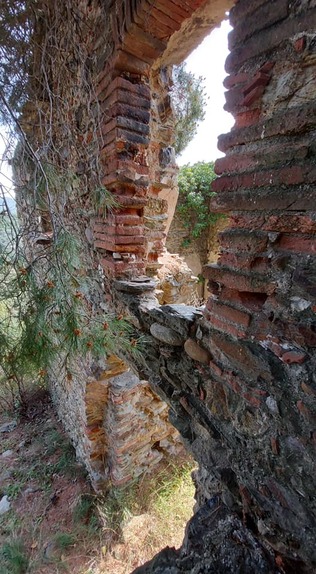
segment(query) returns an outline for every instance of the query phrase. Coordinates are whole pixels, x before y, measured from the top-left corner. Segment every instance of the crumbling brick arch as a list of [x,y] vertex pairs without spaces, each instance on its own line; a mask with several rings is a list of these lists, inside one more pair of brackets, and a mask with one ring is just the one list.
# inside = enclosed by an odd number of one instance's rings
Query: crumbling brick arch
[[[169,93],[171,84],[170,67],[182,61],[215,26],[219,24],[232,4],[231,0],[211,2],[200,0],[193,2],[176,2],[164,0],[157,2],[116,2],[112,10],[114,50],[112,57],[100,74],[97,88],[98,96],[105,119],[103,128],[104,146],[102,153],[104,169],[104,183],[115,196],[121,207],[105,221],[97,221],[95,231],[95,245],[101,251],[103,264],[106,274],[117,277],[132,277],[146,272],[152,275],[157,267],[157,260],[163,249],[167,226],[170,222],[170,213],[168,218],[168,202],[165,198],[176,189],[176,166],[172,151],[173,135],[173,119]],[[146,226],[143,216],[154,221],[153,226]],[[161,225],[164,215],[166,221]]]

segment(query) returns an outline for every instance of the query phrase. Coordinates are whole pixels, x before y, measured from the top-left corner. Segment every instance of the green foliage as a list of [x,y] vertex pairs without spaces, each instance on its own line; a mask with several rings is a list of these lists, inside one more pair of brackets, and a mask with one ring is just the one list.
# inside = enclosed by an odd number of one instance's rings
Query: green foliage
[[27,572],[29,561],[25,551],[25,548],[20,540],[13,540],[13,541],[5,543],[0,550],[0,566],[2,574],[23,574]]
[[[33,9],[34,5],[33,1],[24,2],[17,0],[9,0],[1,2],[0,35],[0,58],[1,62],[0,73],[0,99],[5,100],[15,112],[19,112],[27,96],[27,76],[24,72],[30,64],[31,55],[29,47],[30,36],[35,16]],[[7,106],[0,105],[0,122],[7,121],[8,117],[5,108]]]
[[192,239],[197,239],[209,226],[214,224],[221,215],[211,213],[209,205],[210,199],[216,194],[211,191],[211,182],[215,179],[214,166],[213,162],[206,163],[204,162],[199,162],[193,165],[186,165],[180,168],[178,180],[179,192],[179,197],[177,210],[181,217],[184,225],[188,230],[188,238],[185,239],[185,246],[188,246]]
[[56,546],[61,550],[65,550],[70,547],[74,545],[76,541],[76,537],[74,533],[64,532],[59,532],[55,535],[54,539]]
[[98,299],[94,300],[95,292],[94,278],[89,276],[83,267],[80,242],[75,236],[64,228],[60,228],[52,239],[50,243],[37,251],[37,258],[29,263],[22,250],[16,251],[13,258],[11,248],[4,249],[0,255],[0,349],[2,373],[0,377],[0,388],[5,390],[14,386],[18,389],[19,401],[23,401],[24,380],[36,377],[39,383],[44,382],[48,371],[53,366],[66,369],[70,381],[72,360],[76,357],[81,360],[92,354],[96,358],[104,357],[121,349],[128,352],[136,351],[136,339],[133,339],[133,327],[125,320],[103,312],[97,308]]
[[184,63],[179,66],[175,67],[173,73],[174,85],[171,93],[175,114],[175,130],[176,134],[174,147],[176,155],[180,155],[196,134],[198,123],[203,120],[205,116],[206,96],[203,76],[196,77],[193,73],[189,72],[185,69],[186,64]]

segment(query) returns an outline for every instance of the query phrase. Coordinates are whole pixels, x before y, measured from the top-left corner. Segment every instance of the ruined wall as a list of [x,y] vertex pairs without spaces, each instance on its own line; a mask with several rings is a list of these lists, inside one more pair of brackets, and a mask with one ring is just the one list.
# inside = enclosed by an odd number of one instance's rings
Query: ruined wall
[[[147,334],[142,359],[127,357],[157,395],[170,405],[169,417],[200,465],[195,477],[199,510],[188,526],[184,548],[178,553],[168,551],[138,572],[212,572],[316,572],[315,445],[316,422],[315,341],[315,142],[315,35],[316,13],[314,0],[295,1],[239,0],[231,11],[230,55],[227,60],[226,105],[237,121],[229,134],[220,137],[219,146],[227,155],[216,162],[217,179],[213,188],[218,194],[211,208],[231,215],[231,225],[221,233],[221,256],[217,263],[206,266],[204,274],[209,281],[211,295],[203,311],[183,305],[159,305],[155,295],[155,284],[144,273],[154,273],[163,247],[166,204],[160,194],[160,180],[167,170],[166,188],[172,179],[172,155],[167,153],[170,143],[152,123],[166,120],[166,135],[170,126],[167,95],[168,77],[165,67],[180,60],[222,17],[233,2],[160,0],[154,5],[145,1],[113,3],[114,51],[97,78],[97,92],[104,115],[102,159],[104,182],[120,203],[111,214],[94,219],[94,246],[106,276],[105,298],[118,314],[128,316],[138,330]],[[152,200],[157,226],[148,237],[143,211]],[[158,77],[164,106],[153,91]],[[127,393],[131,380],[125,380]]]
[[[218,263],[206,266],[205,273],[211,293],[202,318],[194,318],[194,310],[140,304],[139,314],[144,328],[156,337],[147,353],[152,372],[151,382],[171,405],[170,418],[186,440],[200,466],[196,478],[198,503],[208,502],[192,520],[180,553],[166,552],[136,572],[175,572],[203,572],[314,572],[316,567],[315,540],[316,527],[315,486],[315,427],[316,421],[315,388],[315,165],[315,35],[316,13],[314,2],[276,2],[239,0],[229,15],[234,28],[229,37],[231,53],[226,62],[226,107],[235,116],[235,125],[229,134],[220,137],[219,146],[227,155],[216,162],[217,179],[212,189],[218,193],[211,208],[231,215],[231,224],[221,235],[221,255]],[[233,521],[239,515],[247,529],[270,551],[260,564],[259,547],[252,543]],[[218,541],[210,554],[200,540],[214,545],[214,536]],[[167,328],[159,333],[154,322]]]

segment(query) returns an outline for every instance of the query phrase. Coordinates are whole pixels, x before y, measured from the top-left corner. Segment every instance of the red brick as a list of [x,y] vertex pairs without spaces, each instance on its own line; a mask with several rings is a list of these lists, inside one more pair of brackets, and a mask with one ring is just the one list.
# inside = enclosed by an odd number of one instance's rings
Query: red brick
[[241,2],[236,3],[232,8],[230,12],[230,21],[233,26],[237,26],[239,22],[247,18],[251,14],[257,10],[261,6],[266,3],[267,0],[252,0],[252,2],[243,3]]
[[130,260],[128,261],[115,259],[111,256],[109,257],[105,257],[101,259],[101,265],[105,268],[111,269],[111,271],[116,271],[120,273],[125,272],[127,269],[136,271],[136,275],[144,274],[145,262],[141,260]]
[[107,229],[102,229],[102,232],[95,228],[95,237],[105,237],[109,235],[122,236],[128,236],[132,235],[135,236],[139,236],[144,235],[144,230],[143,226],[119,226],[121,225],[111,226],[110,225],[105,228]]
[[258,171],[254,171],[249,173],[236,175],[230,175],[222,176],[213,181],[212,186],[212,190],[218,192],[225,190],[226,191],[232,190],[233,191],[242,189],[253,188],[268,186],[275,186],[284,184],[289,185],[295,185],[303,183],[313,183],[316,179],[316,170],[313,165],[311,166],[305,166],[296,165],[279,169],[274,169]]
[[234,114],[235,119],[235,123],[234,128],[240,128],[249,126],[257,123],[260,117],[261,112],[260,108],[256,108],[258,109],[253,109],[245,112],[237,113]]
[[148,202],[148,198],[144,197],[119,195],[113,195],[113,196],[118,205],[118,208],[123,207],[140,208],[144,207]]
[[139,96],[122,89],[115,89],[109,96],[105,98],[105,93],[101,93],[99,96],[99,100],[101,104],[101,109],[103,113],[107,115],[112,106],[117,103],[126,104],[146,110],[150,110],[151,104],[151,100],[141,96]]
[[248,327],[251,319],[250,315],[231,306],[226,305],[218,302],[214,299],[210,298],[206,303],[206,307],[210,312],[214,313],[220,317],[224,319],[243,326],[244,327]]
[[258,408],[261,406],[261,402],[260,399],[254,396],[250,393],[243,393],[242,396],[252,407]]
[[232,289],[237,289],[240,291],[244,291],[264,293],[270,294],[274,292],[276,288],[275,284],[269,281],[267,277],[255,274],[236,272],[227,268],[223,268],[215,264],[211,264],[203,267],[203,276],[208,279],[221,283]]
[[130,27],[129,34],[126,34],[123,41],[122,48],[128,52],[138,57],[151,65],[164,51],[167,44],[167,38],[163,41],[154,37],[153,35],[149,33],[148,28],[146,31],[134,23]]
[[209,366],[213,372],[214,372],[216,376],[221,377],[223,375],[223,371],[222,370],[214,361],[210,361],[209,364]]
[[114,215],[113,218],[109,217],[109,222],[114,222],[118,225],[126,225],[126,226],[130,225],[134,226],[139,226],[143,223],[144,219],[145,218],[138,216],[140,215]]
[[106,241],[106,242],[116,246],[123,245],[121,246],[127,245],[131,246],[132,245],[139,245],[144,243],[144,235],[132,235],[134,236],[126,235],[122,235],[120,236],[116,234],[115,235],[107,234],[108,235],[99,234],[103,236],[102,237],[101,241]]
[[273,437],[272,436],[270,440],[272,452],[276,455],[278,455],[280,454],[280,450],[279,441],[277,438]]
[[232,75],[228,76],[224,79],[223,84],[225,88],[230,89],[236,86],[236,85],[243,84],[249,81],[250,77],[248,73],[238,73],[240,74]]
[[226,377],[226,381],[230,387],[235,393],[240,394],[242,390],[242,388],[241,386],[235,378],[232,378]]
[[[264,380],[270,382],[271,380],[271,374],[268,365],[263,362],[248,349],[245,345],[223,335],[214,331],[210,338],[210,351],[216,360],[219,351],[225,354],[233,368],[238,368],[244,373],[248,381],[250,378],[256,381],[259,376]],[[240,385],[243,385],[242,381],[238,379]]]
[[121,116],[134,119],[144,124],[148,124],[150,120],[150,115],[149,111],[143,109],[126,103],[116,102],[118,103],[113,104],[109,110],[109,115],[113,118],[117,116]]
[[316,424],[316,415],[306,406],[302,400],[299,400],[297,403],[297,407],[301,415],[309,422],[313,424]]
[[273,8],[269,3],[265,3],[257,8],[251,15],[249,14],[241,20],[238,20],[236,26],[229,35],[229,50],[240,44],[244,43],[246,39],[253,35],[255,33],[269,27],[286,18],[288,14],[288,0],[278,0],[278,2],[273,4]]
[[248,489],[245,485],[239,485],[239,488],[240,494],[242,498],[246,503],[246,504],[251,505],[252,501],[251,495]]
[[261,86],[254,87],[254,89],[247,94],[241,102],[241,105],[247,107],[251,106],[251,105],[259,99],[263,94],[265,90],[265,86],[259,85]]
[[315,237],[311,237],[302,235],[289,235],[283,234],[278,242],[277,247],[279,249],[299,253],[316,254],[316,242]]
[[307,104],[287,110],[285,115],[284,111],[275,114],[269,119],[262,120],[256,125],[244,128],[235,129],[228,133],[220,136],[218,140],[218,148],[225,153],[229,148],[249,142],[262,141],[262,133],[267,138],[273,136],[290,135],[306,131],[312,128],[316,125],[316,102],[309,102]]
[[154,3],[160,11],[168,15],[171,15],[172,18],[179,22],[181,22],[189,16],[191,12],[189,8],[182,2],[170,2],[170,0],[158,0]]
[[[253,156],[249,155],[234,154],[223,157],[216,160],[214,170],[217,175],[220,175],[224,173],[230,173],[242,171],[247,169],[256,167],[257,164],[259,164],[259,160],[254,159]],[[253,113],[251,112],[246,112],[246,114]]]
[[316,232],[316,217],[315,213],[306,214],[306,215],[286,213],[285,214],[267,215],[254,215],[250,213],[248,214],[236,214],[231,217],[235,227],[253,229],[260,229],[265,231],[288,232],[293,233],[297,232],[306,233],[312,233]]
[[255,232],[251,230],[252,231],[245,231],[230,229],[222,231],[219,235],[221,247],[225,249],[240,253],[240,252],[255,253],[261,253],[265,251],[268,243],[268,235],[259,231]]
[[238,328],[238,327],[231,324],[224,319],[222,319],[217,315],[216,315],[205,310],[204,314],[205,318],[209,321],[212,327],[219,330],[229,334],[237,339],[241,339],[245,338],[245,332],[242,328]]
[[[123,50],[119,49],[115,51],[114,57],[113,68],[120,71],[140,74],[144,76],[149,76],[150,70],[150,65],[139,58],[130,54]],[[99,97],[102,97],[100,93]]]
[[140,244],[117,244],[107,241],[96,240],[94,243],[95,247],[104,250],[112,252],[127,253],[132,253],[145,254],[145,248]]
[[216,213],[230,213],[234,211],[258,212],[263,211],[281,210],[298,211],[312,211],[316,203],[316,186],[312,186],[303,194],[300,187],[291,186],[291,188],[283,190],[278,187],[263,189],[258,193],[248,190],[222,192],[212,199],[210,203],[210,209]]
[[[287,18],[280,23],[270,27],[257,33],[244,42],[241,46],[231,51],[226,61],[225,68],[228,73],[236,73],[244,62],[254,57],[258,57],[263,53],[267,51],[272,51],[283,42],[287,40],[300,32],[313,31],[316,25],[316,11],[312,8],[292,18]],[[272,14],[274,12],[268,4],[267,5]]]
[[258,87],[265,86],[270,82],[271,76],[270,74],[267,74],[261,71],[258,71],[252,80],[248,85],[243,88],[243,92],[244,96],[245,96],[251,93],[254,89]]
[[[179,29],[184,19],[184,15],[179,13],[176,5],[169,4],[169,11],[166,7],[165,3],[158,0],[153,4],[150,2],[142,2],[142,23],[140,20],[139,23],[143,28],[144,26],[148,29],[151,29],[151,33],[157,35],[157,31],[161,32],[161,37],[162,39],[168,30],[169,36],[174,32]],[[150,21],[147,19],[149,14],[152,18],[154,29],[151,28]]]
[[301,36],[301,37],[297,39],[294,43],[294,48],[296,52],[301,52],[305,49],[306,45],[306,38],[305,36]]
[[268,73],[272,70],[275,65],[275,62],[271,61],[267,61],[260,67],[259,71],[264,73]]
[[108,82],[108,78],[106,75],[103,80],[97,85],[96,93],[97,95],[104,90],[103,84],[104,82],[104,86],[107,86],[107,96],[117,89],[121,89],[128,92],[132,97],[132,95],[139,96],[146,99],[146,100],[150,100],[150,87],[143,83],[133,83],[126,79],[121,76],[117,76],[109,85]]

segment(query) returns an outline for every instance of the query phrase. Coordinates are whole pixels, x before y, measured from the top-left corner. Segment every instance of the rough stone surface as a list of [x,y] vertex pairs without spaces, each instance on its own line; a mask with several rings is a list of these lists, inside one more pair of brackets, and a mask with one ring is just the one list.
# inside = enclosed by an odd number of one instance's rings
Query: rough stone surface
[[191,359],[198,361],[202,363],[208,364],[210,360],[210,356],[209,352],[205,349],[201,348],[197,342],[192,339],[188,339],[185,343],[184,345],[184,349]]
[[154,337],[160,341],[170,345],[180,346],[184,343],[183,338],[180,337],[178,333],[167,327],[162,326],[158,323],[153,323],[150,328],[150,332]]
[[14,429],[17,425],[17,423],[14,419],[13,421],[8,422],[1,425],[0,428],[0,433],[4,433],[9,432]]
[[203,506],[187,524],[185,540],[180,550],[169,548],[165,549],[151,561],[133,571],[133,574],[201,574],[205,573],[214,574],[276,574],[281,572],[275,564],[273,555],[267,551],[249,531],[235,514],[231,513],[225,505],[214,503],[210,500],[207,505]]
[[5,495],[1,498],[0,503],[0,515],[4,514],[10,510],[10,502],[7,495]]

